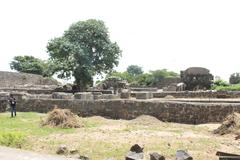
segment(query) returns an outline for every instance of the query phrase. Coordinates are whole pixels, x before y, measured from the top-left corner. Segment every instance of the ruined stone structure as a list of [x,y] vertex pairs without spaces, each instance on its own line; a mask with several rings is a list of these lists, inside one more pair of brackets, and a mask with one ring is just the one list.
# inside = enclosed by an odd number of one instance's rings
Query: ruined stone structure
[[45,78],[40,75],[33,74],[21,73],[12,72],[0,71],[0,87],[7,87],[11,88],[15,87],[15,88],[19,87],[23,87],[27,85],[29,86],[34,85],[58,85],[59,83],[55,80],[49,78]]
[[108,78],[102,83],[98,86],[98,90],[99,89],[107,90],[112,88],[114,90],[114,94],[120,93],[122,89],[126,89],[129,88],[127,81],[122,80],[116,77],[110,77]]
[[[188,99],[176,99],[154,98],[151,96],[164,96],[169,95],[169,92],[161,93],[162,92],[156,93],[142,92],[136,93],[136,98],[127,99],[122,99],[118,95],[108,94],[103,95],[99,94],[97,98],[92,94],[87,92],[73,94],[71,93],[53,93],[50,95],[37,95],[22,93],[14,93],[14,96],[17,100],[17,107],[18,111],[27,112],[31,111],[45,113],[52,110],[56,106],[62,108],[69,109],[80,116],[102,116],[115,119],[132,119],[144,114],[153,116],[163,121],[171,122],[195,124],[213,122],[220,122],[229,114],[233,112],[240,112],[240,101],[237,99]],[[176,92],[175,96],[186,96],[191,97],[191,94],[198,98],[202,95],[206,97],[210,95],[215,96],[224,93],[212,92]],[[8,94],[3,92],[0,96],[0,112],[6,111],[7,103],[6,99]],[[229,92],[231,96],[240,98],[240,92]]]
[[190,91],[197,90],[206,90],[211,88],[211,86],[213,79],[213,75],[211,74],[210,73],[208,69],[199,67],[192,67],[185,70],[186,71],[181,71],[180,77],[181,75],[181,81],[186,84],[186,90],[192,90]]

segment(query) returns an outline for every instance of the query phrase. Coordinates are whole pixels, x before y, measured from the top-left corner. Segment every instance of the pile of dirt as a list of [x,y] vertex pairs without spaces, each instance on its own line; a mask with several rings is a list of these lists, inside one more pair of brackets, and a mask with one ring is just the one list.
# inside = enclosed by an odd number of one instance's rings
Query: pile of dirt
[[224,121],[221,126],[217,128],[217,129],[213,131],[214,134],[218,134],[222,135],[232,133],[236,133],[240,128],[240,114],[235,112],[231,114],[224,119]]
[[46,125],[54,127],[69,128],[79,128],[83,126],[81,122],[80,121],[78,116],[73,114],[69,109],[63,109],[55,108],[50,112],[49,112],[46,118],[47,119],[42,120],[42,125],[44,126]]
[[163,122],[160,121],[160,120],[152,116],[146,115],[141,115],[134,119],[129,121],[130,124],[139,125],[157,125]]

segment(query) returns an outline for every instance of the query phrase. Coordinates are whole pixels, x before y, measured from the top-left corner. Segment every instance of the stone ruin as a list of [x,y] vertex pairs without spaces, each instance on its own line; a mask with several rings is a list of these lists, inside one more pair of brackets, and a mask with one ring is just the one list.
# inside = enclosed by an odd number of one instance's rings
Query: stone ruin
[[188,90],[192,91],[199,90],[206,90],[210,89],[212,84],[213,78],[213,76],[208,69],[199,67],[191,67],[185,70],[186,71],[181,71],[181,75],[180,73],[181,78],[181,82],[182,82],[187,85],[186,86],[185,89]]

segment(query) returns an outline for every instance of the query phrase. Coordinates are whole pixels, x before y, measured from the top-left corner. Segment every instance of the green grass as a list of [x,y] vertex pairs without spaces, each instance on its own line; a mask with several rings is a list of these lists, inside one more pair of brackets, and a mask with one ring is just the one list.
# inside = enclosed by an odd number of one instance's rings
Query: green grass
[[10,113],[1,113],[0,116],[0,128],[1,132],[15,132],[22,133],[26,135],[42,136],[47,135],[54,133],[70,133],[74,132],[75,129],[67,129],[48,127],[42,127],[40,124],[42,118],[44,118],[45,114],[42,114],[30,112],[23,112],[21,113],[17,113],[17,116],[13,118],[10,117]]

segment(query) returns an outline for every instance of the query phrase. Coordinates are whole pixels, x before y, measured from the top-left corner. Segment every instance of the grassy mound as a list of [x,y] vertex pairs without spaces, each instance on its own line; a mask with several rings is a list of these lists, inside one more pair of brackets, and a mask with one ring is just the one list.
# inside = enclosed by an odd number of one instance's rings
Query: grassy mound
[[149,115],[142,115],[140,116],[139,116],[136,118],[130,121],[131,124],[138,125],[158,125],[162,123],[161,121],[154,117]]
[[215,130],[214,131],[213,133],[216,134],[225,135],[223,134],[236,133],[240,128],[240,114],[235,112],[232,114],[231,114],[225,118],[225,119],[221,126]]
[[49,112],[45,120],[42,121],[42,125],[44,126],[46,125],[54,127],[69,128],[79,128],[83,126],[78,117],[79,116],[74,115],[69,109],[62,109],[56,108]]

